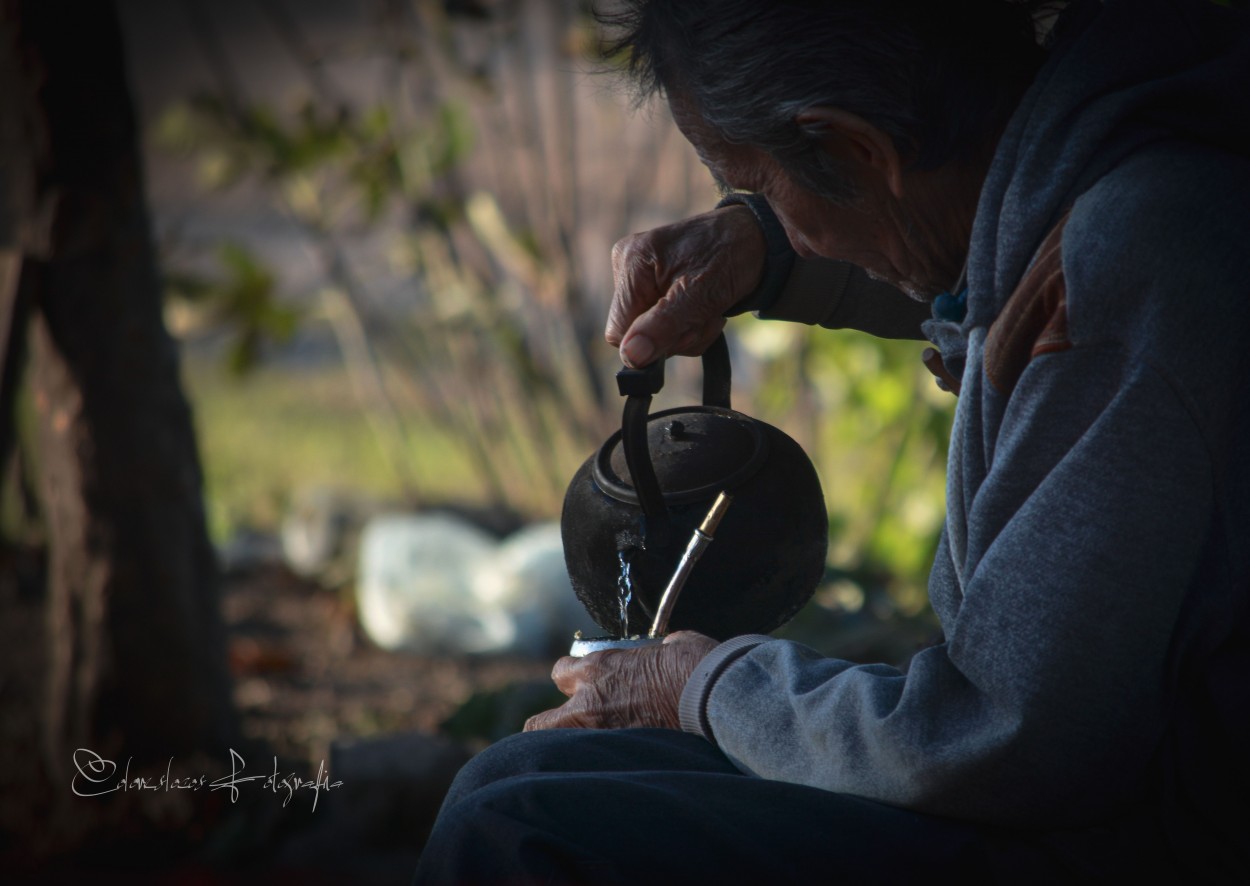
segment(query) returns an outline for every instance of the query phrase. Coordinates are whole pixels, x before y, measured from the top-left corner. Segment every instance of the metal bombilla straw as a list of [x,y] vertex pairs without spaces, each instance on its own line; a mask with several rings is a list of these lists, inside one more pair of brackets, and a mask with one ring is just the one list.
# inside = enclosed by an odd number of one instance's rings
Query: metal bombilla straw
[[648,638],[657,639],[665,634],[679,594],[700,556],[713,539],[714,533],[733,499],[723,490],[718,496],[700,526],[695,529],[674,573],[662,595],[653,623],[648,634]]

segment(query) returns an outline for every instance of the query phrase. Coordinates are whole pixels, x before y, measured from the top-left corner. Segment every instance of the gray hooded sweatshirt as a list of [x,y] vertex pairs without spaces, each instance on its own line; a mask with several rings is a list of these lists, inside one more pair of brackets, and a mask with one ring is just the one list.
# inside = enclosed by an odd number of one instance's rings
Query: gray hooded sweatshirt
[[682,695],[683,728],[713,740],[743,771],[960,819],[1034,829],[1083,828],[1132,818],[1149,822],[1178,858],[1201,858],[1205,871],[1229,876],[1250,870],[1245,805],[1250,796],[1250,39],[1246,15],[1206,0],[1109,0],[1074,4],[1060,22],[1053,51],[1000,140],[978,204],[967,267],[968,309],[962,321],[932,320],[925,327],[961,386],[948,463],[947,520],[928,589],[945,641],[916,655],[905,669],[825,658],[802,645],[759,636],[731,639],[706,658]]

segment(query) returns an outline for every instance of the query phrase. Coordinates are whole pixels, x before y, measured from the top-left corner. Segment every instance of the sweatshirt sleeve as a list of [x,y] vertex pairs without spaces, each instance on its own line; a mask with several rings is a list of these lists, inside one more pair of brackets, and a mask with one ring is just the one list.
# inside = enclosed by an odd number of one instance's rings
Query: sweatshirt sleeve
[[924,336],[920,324],[931,317],[930,306],[912,299],[888,283],[872,280],[863,270],[847,262],[820,258],[804,259],[795,254],[780,222],[765,199],[757,194],[734,193],[723,198],[717,206],[743,205],[753,213],[767,244],[764,274],[758,288],[727,313],[732,316],[751,311],[762,319],[794,321],[834,329],[854,329],[885,338],[922,340]]
[[850,263],[821,258],[811,259],[796,258],[784,285],[771,305],[756,312],[759,319],[786,320],[833,329],[855,329],[883,338],[920,340],[925,338],[920,325],[931,317],[931,306],[911,298],[890,284],[872,279],[860,268]]
[[1103,344],[1042,356],[1026,369],[1007,408],[987,479],[966,509],[965,556],[955,556],[945,537],[931,582],[947,582],[942,614],[947,641],[915,655],[907,670],[830,659],[791,641],[755,642],[718,671],[691,679],[684,704],[703,713],[704,732],[746,773],[867,797],[931,813],[1004,824],[1080,825],[1131,799],[1162,735],[1169,705],[1167,657],[1180,610],[1210,530],[1213,485],[1209,453],[1180,396],[1150,366],[1125,360],[1120,348]]

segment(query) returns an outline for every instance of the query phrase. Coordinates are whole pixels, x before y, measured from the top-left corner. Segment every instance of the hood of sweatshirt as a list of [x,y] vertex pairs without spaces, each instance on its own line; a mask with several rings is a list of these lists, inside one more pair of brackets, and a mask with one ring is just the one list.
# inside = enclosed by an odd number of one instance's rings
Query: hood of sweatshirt
[[1073,201],[1126,156],[1157,139],[1191,139],[1245,156],[1250,149],[1250,16],[1210,0],[1078,0],[1063,13],[1054,30],[1052,53],[1009,122],[996,151],[981,194],[973,228],[967,274],[969,287],[968,312],[960,326],[963,334],[994,319],[1024,273],[1039,244]]

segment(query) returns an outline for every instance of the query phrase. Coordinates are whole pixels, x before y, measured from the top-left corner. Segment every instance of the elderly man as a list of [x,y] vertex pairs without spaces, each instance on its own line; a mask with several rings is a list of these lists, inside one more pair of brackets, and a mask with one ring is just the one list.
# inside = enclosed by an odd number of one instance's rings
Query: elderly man
[[[926,362],[959,397],[949,461],[947,522],[929,585],[945,638],[901,669],[826,659],[797,644],[753,635],[718,644],[697,634],[675,633],[663,646],[559,661],[553,678],[571,700],[470,762],[447,798],[418,875],[433,881],[591,882],[798,879],[893,882],[941,876],[1011,882],[1154,872],[1243,880],[1250,872],[1244,799],[1250,786],[1250,354],[1240,341],[1250,327],[1250,44],[1246,15],[1210,0],[1076,0],[1061,12],[1041,50],[1034,38],[1036,3],[895,0],[795,3],[636,0],[615,20],[643,91],[659,90],[707,167],[732,192],[721,209],[619,243],[609,338],[631,365],[703,349],[735,311],[933,340]],[[924,322],[898,289],[924,304]]]

